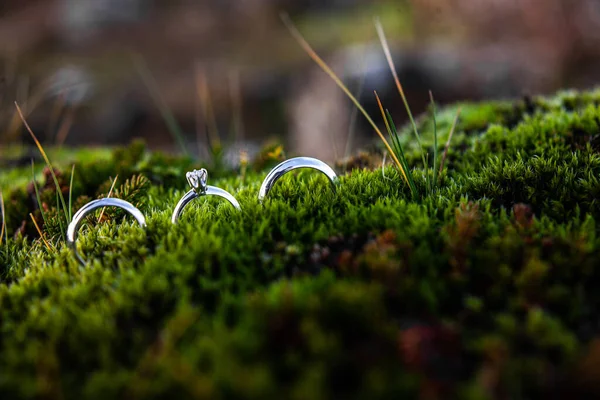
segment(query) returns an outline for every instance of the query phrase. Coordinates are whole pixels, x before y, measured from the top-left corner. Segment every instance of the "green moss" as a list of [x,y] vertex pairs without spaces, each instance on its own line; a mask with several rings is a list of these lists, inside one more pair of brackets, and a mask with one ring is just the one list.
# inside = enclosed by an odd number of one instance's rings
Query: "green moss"
[[[178,225],[172,227],[169,214],[186,189],[185,171],[205,165],[200,161],[148,152],[140,142],[111,152],[85,149],[49,153],[58,170],[61,189],[66,197],[74,163],[73,211],[94,198],[106,196],[115,177],[119,176],[112,195],[136,203],[147,216],[148,230],[139,229],[122,211],[108,208],[99,223],[99,212],[87,220],[77,244],[89,264],[82,268],[65,245],[54,185],[37,161],[34,172],[46,221],[34,196],[31,164],[1,170],[0,181],[6,205],[8,238],[0,246],[0,398],[431,398],[539,398],[576,391],[581,395],[598,394],[597,378],[581,382],[589,366],[598,363],[598,352],[586,354],[598,335],[600,241],[598,234],[600,180],[599,134],[600,90],[509,102],[465,104],[439,190],[415,203],[395,168],[378,168],[380,155],[364,153],[347,164],[336,194],[322,175],[304,171],[281,178],[262,206],[256,199],[261,180],[282,154],[275,145],[264,151],[255,163],[245,165],[242,172],[209,167],[210,183],[234,193],[244,208],[241,213],[214,197],[195,202],[185,210]],[[418,190],[424,191],[425,180],[418,153],[409,135],[404,135]],[[441,110],[437,122],[442,132],[451,126],[457,104]],[[418,121],[426,147],[431,144],[431,120],[425,115]],[[46,245],[31,222],[30,212],[42,228]]]

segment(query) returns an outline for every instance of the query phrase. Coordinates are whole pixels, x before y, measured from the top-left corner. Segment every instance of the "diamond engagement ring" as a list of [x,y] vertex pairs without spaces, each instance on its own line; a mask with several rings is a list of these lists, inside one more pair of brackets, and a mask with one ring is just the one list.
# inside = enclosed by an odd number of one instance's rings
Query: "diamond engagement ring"
[[239,203],[231,194],[224,190],[213,186],[207,185],[207,170],[203,168],[199,170],[195,170],[186,173],[186,178],[192,189],[185,194],[176,205],[171,220],[173,224],[176,224],[179,217],[185,206],[194,199],[201,196],[210,195],[214,195],[222,197],[231,203],[236,209],[241,210]]

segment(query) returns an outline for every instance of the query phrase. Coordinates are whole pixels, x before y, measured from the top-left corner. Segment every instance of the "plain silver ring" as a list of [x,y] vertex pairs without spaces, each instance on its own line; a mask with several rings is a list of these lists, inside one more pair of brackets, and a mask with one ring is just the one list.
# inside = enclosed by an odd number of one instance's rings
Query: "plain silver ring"
[[103,198],[89,202],[75,213],[67,229],[67,243],[74,253],[76,257],[82,265],[86,264],[82,257],[77,252],[76,245],[77,233],[85,216],[97,209],[102,207],[111,206],[122,208],[134,217],[142,228],[146,227],[145,218],[141,211],[128,202],[117,198]]
[[296,157],[282,162],[270,171],[262,183],[258,195],[258,199],[261,203],[277,180],[289,171],[300,168],[309,168],[317,170],[324,174],[330,181],[335,192],[338,179],[336,174],[333,169],[323,162],[317,159],[309,157]]
[[242,210],[238,202],[231,194],[224,190],[217,187],[206,184],[207,178],[207,172],[204,168],[200,170],[196,170],[186,173],[186,177],[192,189],[185,194],[179,201],[175,207],[171,220],[172,224],[176,224],[179,217],[186,205],[196,198],[205,195],[213,195],[221,197],[225,199],[238,210]]

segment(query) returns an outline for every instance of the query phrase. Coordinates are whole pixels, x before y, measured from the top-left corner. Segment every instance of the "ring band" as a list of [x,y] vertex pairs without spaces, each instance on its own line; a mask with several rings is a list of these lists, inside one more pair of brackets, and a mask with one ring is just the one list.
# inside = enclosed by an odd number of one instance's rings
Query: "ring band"
[[277,180],[289,171],[300,168],[311,168],[319,171],[327,177],[331,183],[335,192],[337,176],[333,169],[323,162],[317,159],[309,157],[297,157],[284,161],[271,170],[263,181],[258,194],[258,199],[262,202]]
[[179,217],[186,205],[193,200],[198,197],[206,195],[213,195],[221,197],[225,199],[238,210],[242,210],[238,202],[231,194],[224,190],[217,187],[206,184],[207,178],[207,173],[206,169],[201,169],[186,173],[186,177],[192,189],[189,191],[180,199],[175,208],[171,218],[172,224],[176,224]]
[[124,209],[135,218],[141,227],[145,228],[146,226],[145,218],[141,211],[128,202],[117,198],[101,198],[103,199],[94,200],[86,204],[73,215],[73,218],[67,229],[67,243],[74,253],[76,257],[82,265],[86,264],[84,259],[77,253],[76,245],[77,233],[83,220],[86,215],[99,208],[108,206],[112,206]]

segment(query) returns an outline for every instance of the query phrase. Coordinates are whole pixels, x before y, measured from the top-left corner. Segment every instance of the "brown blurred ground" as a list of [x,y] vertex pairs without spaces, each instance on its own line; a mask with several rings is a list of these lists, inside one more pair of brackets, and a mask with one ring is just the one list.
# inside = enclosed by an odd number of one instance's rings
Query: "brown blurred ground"
[[[252,148],[270,137],[281,137],[292,151],[331,160],[344,154],[352,108],[337,87],[312,63],[286,31],[279,17],[280,11],[287,11],[311,43],[355,91],[362,83],[364,103],[373,111],[372,89],[381,93],[387,106],[404,119],[401,102],[394,90],[373,26],[373,17],[380,17],[389,37],[400,76],[415,112],[425,108],[429,88],[441,103],[459,100],[508,97],[551,92],[564,87],[586,87],[596,84],[600,75],[600,2],[593,0],[410,0],[336,1],[248,0],[244,1],[90,0],[24,0],[0,2],[0,53],[3,63],[0,121],[5,130],[0,143],[24,139],[11,134],[15,99],[23,106],[36,133],[48,143],[66,141],[69,145],[125,143],[134,137],[144,137],[153,147],[176,151],[178,147],[162,118],[159,103],[172,112],[184,132],[189,149],[201,152],[211,131],[217,129],[222,139],[236,140],[239,146]],[[374,137],[360,117],[352,148]],[[207,92],[214,110],[214,122],[206,108]],[[156,80],[155,95],[148,79]],[[146,67],[152,78],[143,74]]]

